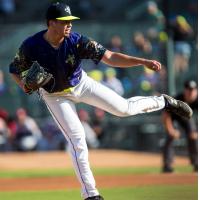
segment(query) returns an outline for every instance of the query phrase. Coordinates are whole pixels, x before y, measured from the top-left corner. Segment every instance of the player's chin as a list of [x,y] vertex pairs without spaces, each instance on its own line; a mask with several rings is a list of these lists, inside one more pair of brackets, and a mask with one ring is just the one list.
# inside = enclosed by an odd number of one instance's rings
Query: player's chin
[[68,31],[64,32],[64,36],[67,37],[71,36],[70,35],[70,33],[71,32]]
[[66,33],[65,32],[64,37],[69,37],[70,35],[70,33]]

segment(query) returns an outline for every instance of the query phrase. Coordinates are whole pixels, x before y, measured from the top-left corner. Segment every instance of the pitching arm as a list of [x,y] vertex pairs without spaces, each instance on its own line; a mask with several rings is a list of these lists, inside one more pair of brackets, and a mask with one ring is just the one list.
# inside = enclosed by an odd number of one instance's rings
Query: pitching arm
[[106,50],[101,60],[103,62],[108,65],[115,67],[119,67],[118,66],[125,68],[130,67],[141,65],[142,65],[150,69],[155,71],[159,71],[161,68],[161,63],[155,60],[150,60],[142,58],[130,56],[125,54],[114,52],[107,50]]

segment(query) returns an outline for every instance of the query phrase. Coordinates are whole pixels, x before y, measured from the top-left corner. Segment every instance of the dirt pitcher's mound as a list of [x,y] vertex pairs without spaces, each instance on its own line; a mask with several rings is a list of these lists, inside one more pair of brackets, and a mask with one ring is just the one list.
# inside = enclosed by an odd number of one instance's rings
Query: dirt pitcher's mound
[[[7,170],[48,169],[55,169],[57,170],[65,168],[72,168],[71,160],[66,152],[50,152],[46,153],[12,153],[0,154],[0,170]],[[97,151],[90,151],[89,157],[90,161],[92,167],[111,167],[115,168],[124,167],[135,167],[154,166],[156,167],[161,166],[161,155],[157,154],[138,153],[134,152],[126,151],[99,150]],[[98,187],[114,187],[131,186],[150,185],[173,184],[197,184],[197,175],[193,173],[188,174],[166,174],[144,175],[130,175],[108,176],[97,176],[95,177]],[[63,189],[80,188],[80,186],[76,178],[77,177],[54,177],[50,178],[31,178],[9,179],[0,179],[0,191],[37,190],[52,190]],[[189,165],[187,158],[177,157],[175,165]]]
[[[6,153],[0,154],[0,170],[13,170],[34,169],[47,169],[72,168],[72,163],[70,158],[67,152],[41,152],[39,153]],[[106,150],[89,150],[89,157],[90,163],[92,167],[112,167],[116,168],[123,167],[142,167],[153,166],[157,167],[162,165],[162,158],[160,154],[144,153],[128,151]],[[177,157],[175,160],[175,165],[188,165],[189,163],[188,159],[184,157]]]

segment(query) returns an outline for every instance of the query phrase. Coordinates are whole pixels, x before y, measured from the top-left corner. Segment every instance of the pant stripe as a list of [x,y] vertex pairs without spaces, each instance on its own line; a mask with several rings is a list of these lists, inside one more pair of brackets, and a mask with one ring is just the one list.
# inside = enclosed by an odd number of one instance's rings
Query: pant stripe
[[[86,191],[87,195],[89,196],[89,195],[86,185],[82,176],[78,161],[77,156],[77,154],[73,143],[71,139],[66,132],[65,136],[69,139],[68,140],[71,144],[75,153],[75,157],[77,165],[81,179]],[[64,129],[57,119],[53,112],[50,108],[45,100],[43,99],[48,109],[57,123],[63,131],[64,132],[65,132]]]

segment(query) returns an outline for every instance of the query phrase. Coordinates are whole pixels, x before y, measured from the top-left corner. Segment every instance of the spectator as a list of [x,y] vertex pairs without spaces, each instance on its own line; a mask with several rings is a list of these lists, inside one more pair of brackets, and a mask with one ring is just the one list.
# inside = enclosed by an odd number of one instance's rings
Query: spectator
[[99,146],[99,142],[97,136],[95,132],[90,125],[89,122],[90,121],[88,112],[86,110],[80,109],[82,110],[79,110],[78,114],[83,127],[85,131],[86,137],[86,141],[90,149],[91,148],[98,148]]
[[6,121],[7,120],[9,115],[7,111],[3,108],[0,108],[0,118],[2,118]]
[[144,94],[146,95],[148,94],[152,94],[156,92],[157,86],[157,85],[161,83],[158,82],[158,76],[159,78],[158,74],[151,70],[144,68],[144,71],[139,78],[139,83],[140,87],[138,91],[140,91]]
[[111,68],[105,70],[105,74],[104,75],[102,71],[95,69],[97,70],[92,70],[88,72],[88,75],[95,80],[102,83],[103,84],[111,88],[116,92],[119,94],[124,94],[124,91],[123,86],[120,80],[116,77],[116,73],[115,69]]
[[79,1],[80,16],[85,19],[91,19],[95,17],[96,17],[96,8],[94,2],[90,0],[83,0]]
[[156,25],[154,26],[158,32],[163,31],[165,27],[165,19],[164,15],[160,9],[158,7],[156,3],[157,2],[151,1],[149,1],[147,5],[147,10],[152,19],[154,24]]
[[12,14],[15,10],[15,0],[0,0],[0,12],[6,15],[8,15]]
[[122,84],[120,80],[116,77],[116,73],[115,69],[111,68],[107,68],[105,72],[105,77],[103,83],[104,84],[115,91],[116,92],[120,95],[123,96],[124,92],[124,89]]
[[124,49],[121,38],[119,35],[115,35],[113,36],[112,36],[109,44],[107,45],[109,50],[117,52],[123,52],[124,50]]
[[[125,50],[124,46],[123,45],[121,37],[118,35],[113,35],[110,40],[110,41],[107,46],[108,49],[112,51],[119,52],[124,52]],[[115,69],[117,73],[118,77],[120,77],[120,79],[126,76],[126,71],[121,69],[120,66],[118,66],[120,67]],[[108,69],[107,68],[106,64],[103,69],[104,70]]]
[[47,119],[43,120],[42,130],[43,136],[40,143],[39,150],[45,151],[60,150],[66,150],[67,148],[67,144],[66,140],[62,134],[60,134],[61,132],[59,128],[55,122],[52,117],[48,117]]
[[7,149],[8,151],[12,151],[14,148],[14,140],[16,136],[17,130],[17,123],[15,118],[11,116],[8,116],[6,120],[7,126],[9,130],[9,137],[7,143]]
[[[194,117],[188,120],[185,119],[174,115],[167,112],[164,112],[163,117],[164,126],[165,126],[167,133],[167,137],[163,150],[163,172],[173,172],[174,170],[172,165],[173,165],[174,150],[173,143],[174,140],[179,138],[180,136],[180,131],[183,130],[186,135],[186,138],[188,142],[188,145],[189,157],[194,170],[194,171],[198,171],[198,158],[197,137],[197,124]],[[184,92],[177,96],[177,99],[187,102],[194,111],[198,109],[198,102],[197,85],[195,81],[191,80],[186,82],[185,83]],[[178,123],[178,127],[177,128],[176,123]]]
[[189,42],[192,40],[193,36],[193,30],[192,28],[187,21],[183,16],[176,16],[176,17],[171,27],[172,27],[174,44],[175,49],[174,64],[175,69],[177,73],[185,71],[188,69],[189,61],[191,54],[191,46]]
[[151,55],[152,53],[152,46],[149,40],[145,38],[144,34],[141,32],[137,32],[133,34],[132,40],[132,44],[128,47],[127,52],[128,54],[136,56],[145,56],[147,57]]
[[0,151],[5,151],[6,149],[7,144],[7,140],[9,136],[9,130],[7,126],[6,121],[2,118],[0,116]]
[[103,81],[103,72],[101,70],[95,69],[90,71],[89,70],[88,75],[96,81],[101,82]]
[[6,85],[4,79],[4,74],[2,70],[0,70],[0,95],[3,95],[5,93],[6,89]]
[[152,53],[153,57],[158,58],[156,59],[160,58],[161,50],[162,50],[162,46],[159,39],[160,34],[164,34],[164,32],[159,32],[154,28],[152,27],[148,29],[146,33],[147,40],[149,40],[151,44],[152,48]]
[[107,123],[105,113],[106,112],[98,108],[94,108],[92,115],[91,127],[92,127],[96,134],[101,146],[103,145],[103,141],[105,134],[106,136],[105,132],[107,128]]
[[17,149],[18,150],[23,151],[27,151],[34,150],[37,148],[37,144],[38,145],[42,135],[40,130],[35,120],[29,116],[27,114],[26,110],[22,108],[20,108],[16,111],[17,121],[17,130],[16,135],[14,140],[15,140],[14,142]]
[[162,66],[162,69],[157,73],[156,73],[151,70],[144,68],[144,70],[142,74],[139,77],[134,83],[134,85],[136,88],[138,84],[139,85],[138,92],[141,92],[140,96],[141,95],[153,94],[157,95],[156,94],[164,92],[165,94],[167,91],[167,81],[166,70],[165,66]]
[[[15,119],[8,115],[10,114],[6,111],[6,110],[1,108],[0,111],[1,127],[3,127],[5,128],[1,128],[7,131],[5,132],[8,134],[3,134],[4,136],[6,135],[6,145],[4,145],[4,149],[7,151],[8,150],[12,150],[13,148],[13,139],[14,139],[16,134],[17,126]],[[5,122],[6,124],[5,126],[4,124]],[[4,130],[3,132],[5,133]],[[6,126],[6,129],[5,127]]]

